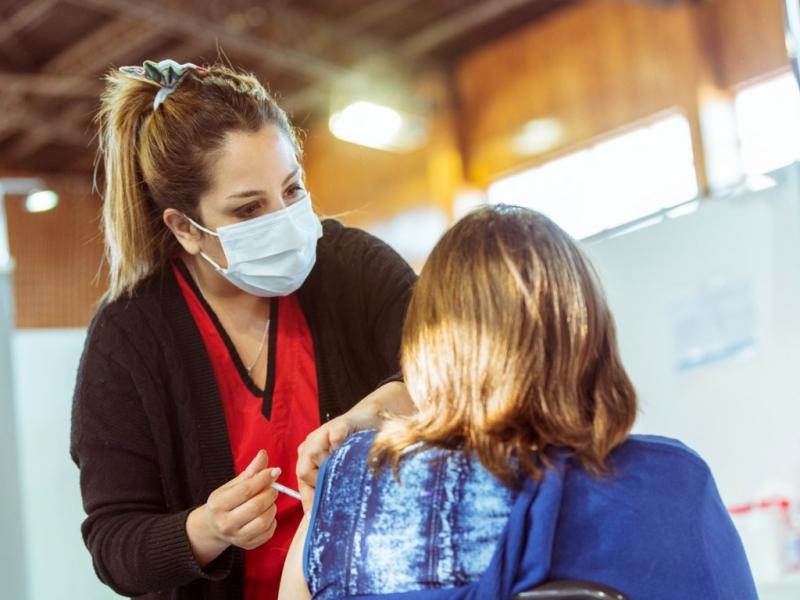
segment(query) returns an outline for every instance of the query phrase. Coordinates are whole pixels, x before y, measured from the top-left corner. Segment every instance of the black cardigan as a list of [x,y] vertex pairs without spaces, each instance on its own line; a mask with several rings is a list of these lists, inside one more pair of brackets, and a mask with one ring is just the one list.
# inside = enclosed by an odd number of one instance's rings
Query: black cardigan
[[[170,267],[144,280],[130,298],[120,299],[101,307],[91,323],[78,372],[72,412],[71,455],[80,470],[80,482],[86,518],[81,529],[99,578],[120,594],[147,599],[172,598],[234,599],[243,597],[243,553],[231,547],[203,570],[195,562],[184,528],[188,512],[206,501],[209,493],[235,476],[224,414],[209,357]],[[318,245],[316,265],[297,294],[313,339],[317,367],[320,415],[324,422],[342,413],[399,371],[399,346],[402,324],[415,276],[409,266],[385,244],[366,233],[326,219]]]

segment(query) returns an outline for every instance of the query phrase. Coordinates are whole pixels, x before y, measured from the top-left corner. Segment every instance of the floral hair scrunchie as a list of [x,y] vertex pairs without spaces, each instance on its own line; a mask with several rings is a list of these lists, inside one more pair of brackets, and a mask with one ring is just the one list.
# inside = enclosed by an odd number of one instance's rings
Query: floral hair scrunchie
[[132,76],[141,77],[157,83],[161,87],[154,98],[153,107],[154,112],[175,89],[189,71],[193,70],[199,73],[206,73],[207,69],[191,63],[180,64],[173,60],[167,59],[157,62],[148,60],[144,61],[143,66],[128,66],[120,67],[119,71]]

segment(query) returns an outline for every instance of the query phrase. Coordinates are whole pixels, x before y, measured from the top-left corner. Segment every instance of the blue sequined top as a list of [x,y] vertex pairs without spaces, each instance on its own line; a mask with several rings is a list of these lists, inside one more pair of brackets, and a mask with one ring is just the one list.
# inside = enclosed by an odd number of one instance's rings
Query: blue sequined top
[[[515,492],[503,486],[478,463],[459,452],[440,449],[412,452],[401,462],[398,485],[390,469],[383,469],[376,480],[368,468],[359,469],[358,475],[344,465],[365,465],[374,432],[363,432],[353,435],[326,463],[318,481],[323,482],[312,519],[316,525],[307,544],[305,565],[316,598],[333,598],[348,595],[409,591],[422,588],[458,586],[476,580],[488,565],[515,498]],[[359,566],[334,573],[326,565],[354,565]]]
[[305,548],[304,571],[312,598],[324,600],[354,596],[362,600],[502,600],[551,579],[577,579],[610,585],[636,600],[756,600],[756,593],[743,548],[705,461],[678,441],[652,436],[632,436],[609,456],[610,473],[599,478],[586,472],[566,448],[547,452],[551,465],[540,482],[525,478],[519,491],[506,488],[478,463],[461,452],[419,447],[401,459],[399,482],[387,468],[374,475],[366,462],[375,432],[363,432],[350,437],[322,466]]

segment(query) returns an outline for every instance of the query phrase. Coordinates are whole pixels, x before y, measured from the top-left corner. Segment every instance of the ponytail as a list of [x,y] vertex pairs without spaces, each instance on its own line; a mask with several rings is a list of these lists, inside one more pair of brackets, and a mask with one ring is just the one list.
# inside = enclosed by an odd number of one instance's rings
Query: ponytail
[[98,115],[100,151],[103,160],[105,181],[103,215],[103,226],[105,241],[105,255],[109,266],[110,278],[106,299],[112,300],[132,291],[138,282],[152,272],[158,261],[154,241],[157,237],[158,217],[156,207],[148,196],[139,167],[139,137],[143,121],[152,110],[152,98],[155,93],[154,86],[145,81],[129,77],[113,71],[106,78],[107,86],[102,98],[100,111]]

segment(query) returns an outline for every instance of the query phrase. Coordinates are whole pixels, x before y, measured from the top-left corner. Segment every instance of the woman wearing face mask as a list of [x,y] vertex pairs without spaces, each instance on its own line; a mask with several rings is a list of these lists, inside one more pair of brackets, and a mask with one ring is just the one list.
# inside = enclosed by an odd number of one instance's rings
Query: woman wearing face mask
[[300,501],[273,488],[273,483],[300,490],[310,500],[317,466],[351,431],[376,426],[383,412],[411,412],[412,405],[397,371],[401,324],[415,276],[406,263],[384,244],[365,233],[315,216],[304,182],[299,141],[287,117],[256,79],[226,68],[148,62],[142,67],[126,67],[109,73],[98,118],[105,179],[104,224],[111,285],[89,329],[74,395],[71,454],[79,468],[86,518],[82,530],[99,578],[119,593],[142,598],[275,598],[285,554],[303,511]]

